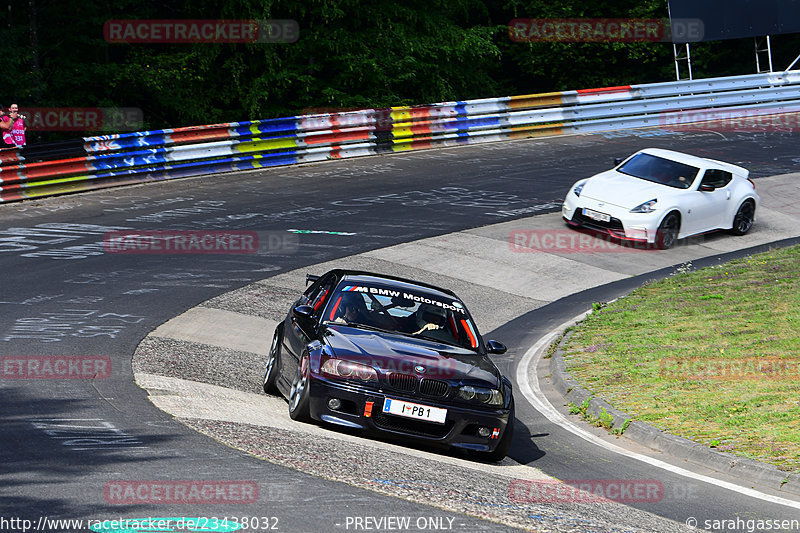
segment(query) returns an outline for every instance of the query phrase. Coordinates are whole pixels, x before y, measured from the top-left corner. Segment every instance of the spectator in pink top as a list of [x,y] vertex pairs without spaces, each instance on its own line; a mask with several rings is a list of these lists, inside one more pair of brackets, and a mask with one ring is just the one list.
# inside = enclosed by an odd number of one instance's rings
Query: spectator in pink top
[[3,110],[3,106],[0,104],[0,133],[2,136],[4,143],[8,145],[13,145],[13,137],[11,132],[14,124],[14,120],[10,117],[8,113]]
[[[25,124],[26,116],[19,113],[19,109],[17,104],[11,104],[9,108],[9,116],[12,121],[12,128],[10,132],[12,139],[11,143],[18,147],[18,148],[26,145],[26,137],[25,133],[26,129]],[[4,140],[5,138],[5,131],[4,133]],[[6,142],[8,144],[7,139]]]

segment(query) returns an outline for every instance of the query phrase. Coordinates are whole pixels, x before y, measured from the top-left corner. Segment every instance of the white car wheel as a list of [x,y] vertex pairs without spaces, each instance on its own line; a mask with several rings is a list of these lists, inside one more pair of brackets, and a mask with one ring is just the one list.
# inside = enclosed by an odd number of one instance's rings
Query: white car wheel
[[739,208],[734,218],[731,232],[735,235],[745,235],[752,227],[755,214],[755,206],[751,200],[746,200]]
[[680,220],[678,215],[674,211],[665,217],[658,228],[656,236],[656,245],[661,249],[667,249],[673,246],[677,239],[680,227]]

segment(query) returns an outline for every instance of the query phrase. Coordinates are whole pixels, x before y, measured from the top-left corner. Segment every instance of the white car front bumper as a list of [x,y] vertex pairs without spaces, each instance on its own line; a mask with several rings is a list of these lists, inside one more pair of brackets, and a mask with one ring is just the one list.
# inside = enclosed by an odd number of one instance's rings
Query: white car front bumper
[[[655,242],[657,232],[663,213],[659,210],[649,213],[631,213],[629,209],[583,196],[579,197],[570,191],[562,206],[562,216],[570,225],[581,226],[605,232],[620,239],[651,243]],[[601,215],[607,215],[607,220]]]

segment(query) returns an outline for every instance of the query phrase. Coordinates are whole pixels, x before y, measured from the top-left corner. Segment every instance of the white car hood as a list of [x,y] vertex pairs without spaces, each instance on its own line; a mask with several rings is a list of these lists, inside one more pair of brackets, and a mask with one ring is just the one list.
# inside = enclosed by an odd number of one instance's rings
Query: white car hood
[[595,200],[627,209],[631,209],[643,203],[656,198],[662,202],[668,197],[680,191],[671,187],[620,173],[615,170],[610,170],[591,177],[586,181],[581,193],[581,197]]

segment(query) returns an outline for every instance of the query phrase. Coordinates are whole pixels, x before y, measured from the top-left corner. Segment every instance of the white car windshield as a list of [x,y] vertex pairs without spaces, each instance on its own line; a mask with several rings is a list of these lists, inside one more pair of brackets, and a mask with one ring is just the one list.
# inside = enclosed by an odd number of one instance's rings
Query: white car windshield
[[479,344],[477,331],[461,302],[451,299],[444,301],[422,294],[380,287],[358,286],[348,285],[340,288],[333,296],[323,316],[323,320],[329,323],[371,327],[395,333],[424,338],[473,350],[477,349]]
[[638,153],[616,170],[627,175],[680,189],[689,189],[699,170],[697,167],[645,153]]

